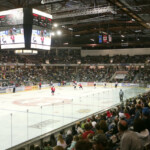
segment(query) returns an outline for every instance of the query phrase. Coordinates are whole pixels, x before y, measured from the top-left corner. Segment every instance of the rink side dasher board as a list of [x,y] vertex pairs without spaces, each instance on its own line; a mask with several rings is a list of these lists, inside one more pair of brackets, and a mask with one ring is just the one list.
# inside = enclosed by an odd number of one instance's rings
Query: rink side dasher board
[[[38,90],[39,88],[39,86],[37,85],[33,86],[28,86],[16,87],[16,92],[25,92],[29,91]],[[144,87],[139,87],[139,84],[127,83],[118,83],[118,87],[120,88],[122,87],[127,88],[131,88],[135,87],[138,88],[142,88]],[[0,87],[0,95],[3,94],[8,94],[13,93],[13,88],[6,88]],[[59,87],[73,87],[73,83],[72,82],[68,82],[68,84],[67,82],[65,86],[64,84],[64,86],[59,83],[55,83],[53,84],[56,88]],[[80,82],[83,86],[83,87],[85,86],[86,87],[90,87],[94,86],[94,82]],[[115,87],[115,83],[106,83],[106,88],[109,87],[109,88],[113,88]],[[48,84],[43,84],[41,89],[49,89],[52,87]],[[97,84],[96,82],[96,86],[100,87],[104,87],[104,83],[102,83],[98,82]],[[147,88],[148,90],[150,87],[150,85],[148,85]],[[78,83],[77,86],[78,88]]]

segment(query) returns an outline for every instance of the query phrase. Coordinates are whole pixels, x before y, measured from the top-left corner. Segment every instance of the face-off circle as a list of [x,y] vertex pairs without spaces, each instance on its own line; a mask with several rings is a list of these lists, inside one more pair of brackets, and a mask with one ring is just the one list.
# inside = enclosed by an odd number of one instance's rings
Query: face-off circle
[[22,98],[18,100],[14,101],[13,100],[13,104],[19,105],[22,106],[38,106],[55,105],[64,104],[62,103],[67,104],[68,104],[72,102],[71,99],[63,98],[48,97],[44,97],[40,98],[30,98],[28,99],[24,98],[24,99]]

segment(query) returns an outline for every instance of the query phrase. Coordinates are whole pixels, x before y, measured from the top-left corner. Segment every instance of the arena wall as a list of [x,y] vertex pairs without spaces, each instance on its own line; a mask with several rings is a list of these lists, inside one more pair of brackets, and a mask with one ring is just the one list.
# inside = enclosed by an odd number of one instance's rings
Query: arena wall
[[112,49],[104,50],[81,50],[81,55],[82,57],[91,56],[97,56],[101,55],[103,56],[107,55],[111,56],[118,55],[128,55],[132,56],[137,55],[150,55],[150,48],[133,48],[129,49],[116,49],[110,50]]

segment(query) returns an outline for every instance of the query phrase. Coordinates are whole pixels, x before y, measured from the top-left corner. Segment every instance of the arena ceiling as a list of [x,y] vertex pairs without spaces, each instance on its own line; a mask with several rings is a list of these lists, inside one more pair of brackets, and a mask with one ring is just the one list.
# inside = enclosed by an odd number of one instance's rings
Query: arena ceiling
[[[42,11],[49,13],[53,15],[53,23],[59,23],[59,28],[63,33],[60,37],[54,36],[52,42],[52,46],[56,47],[81,47],[85,49],[123,48],[133,47],[150,47],[150,0],[0,0],[0,11],[11,9],[23,7],[28,7],[35,8]],[[99,44],[98,36],[101,34],[107,34],[112,36],[112,43],[105,43]],[[55,30],[55,28],[52,29]]]

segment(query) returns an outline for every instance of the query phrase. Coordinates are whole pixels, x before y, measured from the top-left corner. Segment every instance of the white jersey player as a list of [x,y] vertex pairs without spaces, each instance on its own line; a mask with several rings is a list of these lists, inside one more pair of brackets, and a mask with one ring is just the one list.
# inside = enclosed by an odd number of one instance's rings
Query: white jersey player
[[75,83],[73,83],[74,91],[76,88],[77,84]]

